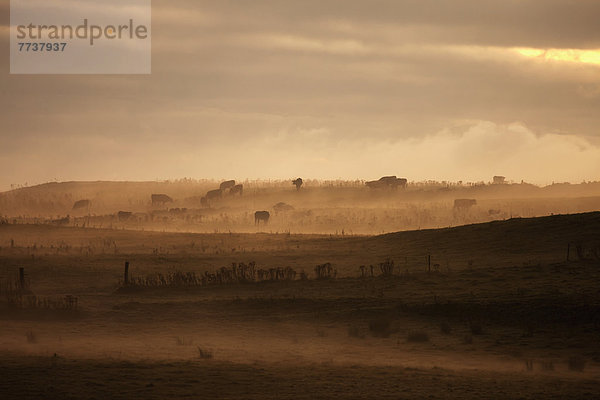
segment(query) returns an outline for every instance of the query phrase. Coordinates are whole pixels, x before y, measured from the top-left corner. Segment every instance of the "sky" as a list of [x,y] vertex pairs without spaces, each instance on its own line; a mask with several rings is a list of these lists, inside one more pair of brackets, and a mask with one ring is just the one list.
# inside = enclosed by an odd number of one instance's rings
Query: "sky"
[[0,0],[0,190],[9,189],[11,184],[34,184],[57,180],[144,180],[185,178],[284,179],[296,177],[327,179],[376,179],[383,175],[398,175],[413,180],[489,181],[494,175],[541,184],[567,181],[600,180],[600,1],[516,0],[493,1],[471,0],[438,1],[426,0],[312,0],[294,1],[272,0],[152,0],[152,75],[9,75],[9,1]]

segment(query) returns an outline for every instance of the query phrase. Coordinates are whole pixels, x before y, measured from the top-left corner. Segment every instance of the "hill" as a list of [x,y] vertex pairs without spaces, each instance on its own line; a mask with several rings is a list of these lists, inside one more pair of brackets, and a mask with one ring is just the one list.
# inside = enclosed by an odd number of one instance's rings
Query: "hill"
[[288,265],[297,268],[310,270],[314,265],[329,262],[333,263],[342,275],[356,275],[360,265],[375,265],[387,259],[394,260],[400,269],[417,270],[433,267],[444,269],[460,269],[476,266],[499,266],[547,263],[566,260],[568,248],[572,259],[597,259],[600,243],[600,212],[531,218],[519,218],[440,229],[410,231],[374,236],[320,235],[301,235],[268,233],[252,234],[235,233],[211,234],[179,233],[61,227],[45,225],[0,225],[0,255],[15,254],[42,256],[56,256],[74,254],[101,254],[107,257],[121,258],[131,255],[139,256],[153,265],[158,255],[164,260],[182,260],[201,268],[215,268],[235,262],[255,261],[266,266]]

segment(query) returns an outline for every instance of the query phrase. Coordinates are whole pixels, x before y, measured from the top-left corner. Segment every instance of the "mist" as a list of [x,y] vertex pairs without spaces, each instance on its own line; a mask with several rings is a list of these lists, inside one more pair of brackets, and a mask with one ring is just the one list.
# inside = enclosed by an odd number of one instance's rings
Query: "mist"
[[[251,0],[57,0],[0,0],[0,400],[67,399],[372,399],[415,398],[442,399],[549,398],[588,399],[600,392],[600,192],[600,2],[596,0],[452,0]],[[13,36],[17,27],[78,25],[85,35],[64,39]]]

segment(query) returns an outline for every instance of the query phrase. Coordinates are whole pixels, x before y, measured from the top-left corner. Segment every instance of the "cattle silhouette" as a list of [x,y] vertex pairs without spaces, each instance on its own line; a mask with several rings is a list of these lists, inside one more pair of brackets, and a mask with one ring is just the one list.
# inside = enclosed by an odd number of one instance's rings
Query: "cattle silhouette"
[[298,178],[294,180],[293,179],[292,184],[295,185],[297,190],[301,190],[300,189],[303,184],[303,182],[302,178]]
[[505,179],[507,179],[503,176],[494,176],[493,179],[493,184],[502,184],[506,183]]
[[224,192],[220,189],[214,189],[216,190],[211,190],[207,192],[205,197],[207,201],[212,201],[210,200],[218,199],[222,198],[222,193]]
[[128,220],[132,216],[132,212],[120,211],[117,214],[118,219],[120,222],[124,222]]
[[455,199],[454,202],[454,208],[457,209],[468,209],[473,206],[477,204],[477,201],[474,199]]
[[229,181],[225,181],[220,184],[220,190],[224,190],[232,188],[235,186],[235,180],[227,180]]
[[205,207],[209,207],[209,205],[208,201],[206,197],[201,197],[200,203],[201,201],[201,206]]
[[152,205],[155,206],[165,205],[167,203],[172,203],[173,199],[167,195],[165,194],[152,194],[151,197]]
[[268,222],[270,217],[270,213],[267,211],[256,211],[255,214],[255,225],[259,225],[262,220],[266,225]]
[[232,195],[239,194],[241,197],[243,194],[243,185],[241,184],[237,184],[230,189],[229,194]]
[[83,209],[87,209],[89,208],[91,204],[90,200],[84,199],[83,199],[75,202],[72,208],[74,210]]
[[385,176],[375,181],[369,181],[364,184],[371,189],[386,188],[392,188],[394,189],[399,187],[406,188],[407,182],[407,178],[398,178],[395,176]]

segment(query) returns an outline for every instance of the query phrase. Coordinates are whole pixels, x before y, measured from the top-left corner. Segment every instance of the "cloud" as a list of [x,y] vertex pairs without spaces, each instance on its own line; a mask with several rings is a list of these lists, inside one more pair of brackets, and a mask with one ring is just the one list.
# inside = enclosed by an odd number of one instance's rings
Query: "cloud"
[[[584,180],[597,180],[600,176],[600,147],[576,135],[537,134],[520,123],[501,125],[486,121],[480,121],[463,130],[447,129],[423,138],[403,139],[392,142],[356,141],[339,141],[333,145],[319,133],[319,139],[311,142],[307,148],[286,152],[297,139],[296,135],[290,134],[291,139],[286,143],[271,143],[261,149],[265,162],[256,164],[256,176],[266,175],[271,176],[278,171],[291,176],[296,172],[288,166],[301,169],[303,174],[317,178],[375,179],[381,176],[393,174],[406,177],[412,180],[490,181],[492,176],[501,175],[518,182],[523,180],[540,184],[546,184],[556,181],[580,182]],[[309,137],[309,132],[303,134],[303,139]],[[270,165],[277,165],[277,169],[271,169]]]
[[[128,179],[187,176],[275,177],[272,174],[370,178],[389,173],[424,179],[485,179],[491,173],[544,182],[563,177],[594,179],[598,168],[588,157],[597,150],[582,137],[600,138],[600,93],[595,49],[600,48],[599,1],[536,0],[483,2],[479,0],[434,1],[416,0],[376,0],[372,1],[344,0],[288,2],[265,0],[249,2],[182,0],[153,0],[153,74],[149,76],[9,76],[7,29],[0,29],[0,157],[10,183],[66,177],[85,179],[121,176]],[[554,152],[567,161],[575,153],[578,161],[562,167],[540,168],[529,162],[532,153],[542,166]],[[1,13],[8,24],[8,0],[0,0]],[[527,127],[523,133],[510,124],[515,120]],[[580,161],[590,170],[573,170]],[[506,146],[500,136],[520,145]],[[473,171],[486,171],[476,177]]]
[[[375,179],[385,175],[399,175],[411,180],[490,181],[493,175],[503,175],[516,182],[525,181],[540,184],[568,181],[598,180],[600,173],[600,147],[578,136],[570,135],[535,133],[521,123],[497,124],[487,121],[472,121],[467,124],[449,128],[425,137],[385,141],[362,138],[340,139],[341,135],[327,127],[312,126],[306,121],[291,125],[281,120],[272,120],[267,116],[255,116],[264,123],[265,131],[244,139],[237,144],[221,140],[204,143],[202,137],[185,141],[171,141],[167,135],[148,137],[143,146],[124,146],[117,140],[96,135],[88,135],[68,138],[50,137],[41,139],[37,144],[25,143],[30,150],[26,155],[0,154],[0,168],[16,181],[0,182],[0,186],[7,186],[11,183],[32,182],[31,176],[40,177],[37,182],[54,179],[66,180],[119,179],[165,179],[182,177],[251,179],[270,178],[286,179],[295,176],[325,179]],[[60,159],[60,163],[51,163],[51,159]]]

